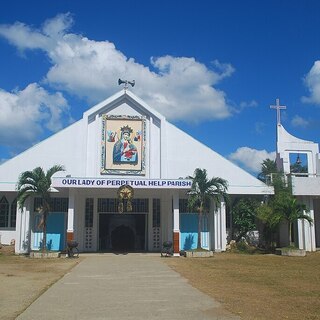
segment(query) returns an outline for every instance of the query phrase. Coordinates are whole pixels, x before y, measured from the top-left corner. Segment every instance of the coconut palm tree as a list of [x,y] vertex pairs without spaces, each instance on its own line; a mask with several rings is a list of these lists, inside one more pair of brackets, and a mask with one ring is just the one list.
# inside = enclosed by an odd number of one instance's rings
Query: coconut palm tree
[[305,213],[307,209],[305,205],[301,203],[298,203],[297,199],[294,196],[287,192],[280,192],[275,196],[273,204],[275,213],[281,217],[281,221],[286,221],[288,224],[289,241],[291,246],[293,246],[292,227],[294,223],[300,219],[306,219],[310,224],[314,221],[309,215]]
[[268,158],[264,160],[263,161],[261,164],[261,172],[258,174],[257,178],[265,183],[267,183],[268,177],[269,176],[272,174],[279,173],[277,166],[275,161]]
[[209,212],[210,207],[210,203],[212,200],[215,206],[219,205],[223,199],[227,202],[228,198],[227,191],[228,185],[227,181],[223,179],[218,177],[208,178],[206,169],[196,168],[193,176],[187,177],[192,180],[192,185],[191,189],[187,194],[189,195],[188,202],[188,206],[190,210],[195,210],[198,214],[198,237],[197,248],[200,249],[201,247],[201,224],[203,213]]
[[18,195],[17,197],[19,208],[22,209],[27,199],[32,196],[39,196],[42,200],[42,204],[40,208],[37,208],[38,212],[41,213],[41,221],[39,225],[43,231],[42,249],[46,251],[46,237],[47,217],[50,211],[50,203],[51,195],[50,193],[51,179],[54,174],[60,171],[65,171],[64,167],[60,165],[56,165],[48,169],[46,173],[40,166],[36,168],[31,171],[26,171],[20,174],[19,179],[17,185]]
[[304,219],[311,223],[313,222],[312,218],[306,213],[308,211],[305,205],[301,203],[299,203],[292,193],[292,186],[291,179],[284,180],[282,172],[274,171],[275,162],[269,159],[263,161],[260,175],[265,177],[270,173],[276,173],[273,177],[271,184],[274,188],[274,196],[270,197],[266,202],[257,209],[257,217],[264,223],[266,234],[270,236],[269,240],[271,240],[272,235],[278,230],[281,223],[285,221],[288,225],[288,232],[290,245],[293,245],[292,228],[293,224],[300,219]]

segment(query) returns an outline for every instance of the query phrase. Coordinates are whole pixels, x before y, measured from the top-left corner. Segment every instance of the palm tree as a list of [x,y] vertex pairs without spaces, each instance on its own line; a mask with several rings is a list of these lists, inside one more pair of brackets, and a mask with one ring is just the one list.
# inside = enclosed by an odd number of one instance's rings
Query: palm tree
[[278,171],[277,166],[275,161],[268,158],[264,160],[263,161],[261,165],[261,172],[258,174],[257,178],[265,183],[267,183],[268,176],[269,176],[274,173],[278,173]]
[[197,248],[200,249],[201,247],[201,225],[202,217],[203,213],[208,212],[210,207],[210,200],[212,200],[215,206],[221,203],[222,198],[227,201],[228,197],[227,192],[228,185],[226,180],[218,177],[214,177],[208,180],[206,169],[197,168],[194,172],[193,176],[187,177],[192,180],[192,186],[190,191],[188,191],[189,198],[188,201],[188,206],[190,210],[195,210],[198,214],[198,237]]
[[[265,227],[266,234],[271,237],[267,240],[272,240],[271,238],[278,229],[282,222],[286,222],[288,225],[288,232],[290,245],[293,245],[292,228],[293,224],[300,219],[304,219],[311,223],[313,222],[312,218],[304,212],[308,211],[305,205],[298,202],[292,193],[292,184],[289,178],[286,182],[283,178],[283,176],[279,171],[276,174],[270,184],[274,187],[274,196],[268,199],[269,200],[257,209],[258,217],[263,223]],[[267,170],[272,170],[272,160],[266,159],[262,164],[261,174],[267,172]]]
[[37,209],[41,215],[41,221],[39,225],[42,227],[43,232],[42,249],[46,251],[46,237],[47,217],[50,211],[50,203],[51,195],[50,193],[51,179],[54,174],[60,171],[65,171],[64,167],[60,165],[56,165],[48,169],[46,173],[44,171],[41,167],[37,167],[31,171],[26,171],[20,174],[17,186],[18,194],[17,198],[18,202],[19,208],[22,209],[27,199],[32,196],[39,196],[42,200],[42,205]]
[[307,209],[305,205],[297,202],[297,200],[294,196],[289,193],[284,191],[285,192],[280,192],[275,196],[274,203],[274,209],[276,213],[280,216],[282,221],[286,221],[288,224],[289,241],[292,246],[294,245],[293,241],[292,232],[292,227],[294,223],[300,219],[306,219],[310,224],[314,221],[310,216],[304,213]]

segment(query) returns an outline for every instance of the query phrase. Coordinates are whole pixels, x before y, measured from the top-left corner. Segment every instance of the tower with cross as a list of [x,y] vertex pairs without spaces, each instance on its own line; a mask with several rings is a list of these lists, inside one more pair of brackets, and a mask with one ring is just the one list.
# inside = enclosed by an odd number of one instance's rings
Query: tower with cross
[[277,125],[281,124],[281,117],[280,110],[282,110],[286,109],[286,106],[281,106],[280,104],[280,100],[278,99],[276,99],[276,105],[271,105],[270,108],[278,110],[277,111]]

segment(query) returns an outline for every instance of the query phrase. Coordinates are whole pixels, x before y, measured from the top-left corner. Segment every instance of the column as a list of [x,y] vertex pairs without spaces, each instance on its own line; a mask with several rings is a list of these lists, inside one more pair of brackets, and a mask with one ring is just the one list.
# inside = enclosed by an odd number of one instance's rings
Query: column
[[221,227],[220,229],[221,221],[221,215],[220,210],[219,208],[214,211],[214,227],[215,245],[214,250],[218,252],[221,251]]
[[74,217],[75,199],[74,189],[69,189],[69,197],[68,208],[67,227],[67,241],[73,240],[74,238]]
[[179,203],[179,194],[177,190],[173,195],[173,246],[174,254],[175,256],[179,256],[180,248],[180,231]]
[[311,196],[309,199],[309,212],[310,213],[306,212],[307,215],[308,213],[313,220],[313,223],[308,223],[309,225],[310,230],[310,234],[311,240],[310,238],[311,246],[311,251],[316,251],[316,242],[315,225],[315,215],[313,202],[313,198]]
[[21,246],[22,238],[21,240],[22,230],[22,225],[23,215],[25,214],[24,209],[20,210],[18,205],[17,207],[16,222],[16,230],[15,247],[15,253],[22,253],[21,250]]
[[21,211],[17,205],[16,226],[15,253],[28,253],[31,247],[31,243],[30,220],[30,198],[26,201],[25,205]]
[[297,230],[298,228],[298,245],[299,249],[305,249],[305,237],[303,225],[303,220],[299,219],[297,223],[298,227]]
[[[311,225],[307,220],[303,219],[299,219],[297,225],[298,223],[298,241],[299,249],[303,249],[307,251],[315,251],[316,249],[315,236],[315,231],[314,222]],[[313,202],[312,198],[303,197],[303,198],[299,200],[306,205],[310,212],[306,211],[303,213],[308,215],[314,220],[314,217]]]
[[224,251],[226,250],[227,241],[226,224],[226,206],[225,202],[221,202],[220,207],[221,219],[220,223],[221,233],[220,231],[221,237],[221,250]]
[[215,251],[225,251],[226,249],[227,238],[226,229],[226,207],[225,202],[221,202],[219,207],[214,213],[214,242],[215,246],[214,247]]
[[213,208],[212,210],[212,205],[211,205],[208,217],[209,229],[209,250],[215,250],[215,219],[214,215],[215,215]]
[[304,197],[303,201],[308,209],[307,211],[304,211],[304,214],[308,215],[313,219],[313,223],[310,224],[307,220],[303,220],[304,224],[305,242],[305,250],[308,251],[316,251],[315,235],[314,218],[313,202],[312,197]]

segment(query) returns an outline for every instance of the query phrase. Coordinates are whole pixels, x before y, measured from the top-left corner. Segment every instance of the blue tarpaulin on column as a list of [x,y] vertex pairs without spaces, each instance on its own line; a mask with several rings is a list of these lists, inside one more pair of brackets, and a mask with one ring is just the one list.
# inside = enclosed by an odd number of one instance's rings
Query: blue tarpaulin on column
[[[180,250],[189,250],[197,248],[198,234],[198,214],[194,213],[181,213],[180,216]],[[201,239],[201,244],[203,249],[209,249],[209,239],[208,220],[207,216],[203,216],[202,226]]]
[[[49,213],[47,220],[47,250],[58,251],[63,250],[65,246],[65,213]],[[41,243],[43,238],[43,234],[37,227],[41,218],[40,215],[36,215],[34,221],[34,228],[32,250],[37,250],[41,248]]]

